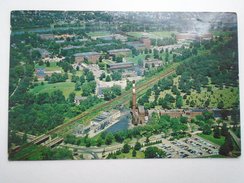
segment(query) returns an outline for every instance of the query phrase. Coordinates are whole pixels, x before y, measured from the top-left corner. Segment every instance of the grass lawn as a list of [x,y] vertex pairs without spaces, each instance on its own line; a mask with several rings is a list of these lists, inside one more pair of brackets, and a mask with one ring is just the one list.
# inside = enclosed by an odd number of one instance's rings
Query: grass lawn
[[122,159],[141,159],[145,158],[145,156],[143,152],[137,151],[136,150],[137,154],[136,152],[136,157],[133,157],[132,154],[133,149],[132,151],[131,149],[129,153],[122,153],[119,155],[117,155],[117,158]]
[[221,136],[221,138],[217,139],[218,138],[214,138],[212,134],[211,135],[199,134],[198,135],[198,136],[211,142],[220,146],[223,144],[224,144],[225,138],[226,137]]
[[45,83],[44,85],[39,85],[30,90],[30,92],[34,93],[35,94],[42,93],[47,92],[45,93],[50,93],[56,90],[61,90],[66,98],[68,97],[71,92],[75,92],[77,96],[78,95],[81,95],[81,91],[74,91],[75,87],[75,83],[71,82],[58,82],[60,83],[49,84]]

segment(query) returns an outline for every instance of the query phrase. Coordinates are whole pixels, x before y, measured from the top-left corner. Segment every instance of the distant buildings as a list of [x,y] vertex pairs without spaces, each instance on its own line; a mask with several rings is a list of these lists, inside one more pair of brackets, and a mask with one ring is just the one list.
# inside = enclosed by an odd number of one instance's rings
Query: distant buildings
[[108,51],[109,55],[114,56],[126,56],[124,57],[129,56],[130,56],[132,52],[131,51],[130,49],[113,49],[115,50],[110,50]]
[[198,40],[199,38],[198,34],[194,33],[179,33],[177,34],[176,35],[176,40],[179,41],[194,40]]
[[74,101],[75,104],[78,105],[79,105],[81,101],[85,100],[87,97],[77,96],[75,96]]
[[156,59],[148,59],[150,60],[145,60],[144,63],[144,69],[145,67],[150,69],[151,68],[155,68],[163,66],[164,62],[163,64],[163,61]]
[[140,41],[127,42],[126,44],[129,46],[130,46],[136,49],[137,50],[143,50],[147,48],[148,49],[152,48],[151,47],[151,41],[150,39],[146,37],[142,37],[141,39],[140,37]]
[[123,78],[132,77],[136,77],[137,75],[137,73],[135,71],[129,70],[124,72],[123,71],[122,76]]
[[126,42],[127,41],[127,37],[123,35],[119,34],[112,34],[110,35],[97,36],[93,36],[92,39],[100,39],[105,41],[120,40],[122,42]]
[[126,80],[121,80],[117,81],[112,81],[108,82],[102,81],[98,81],[97,84],[96,93],[98,97],[103,98],[103,89],[108,88],[110,88],[114,86],[119,86],[122,88],[120,89],[125,89],[127,85],[127,84]]
[[194,41],[209,40],[211,40],[213,37],[214,36],[210,33],[199,34],[195,33],[190,33],[186,32],[188,33],[180,33],[176,34],[176,40],[179,41],[188,41],[186,40]]
[[110,111],[106,111],[102,112],[99,116],[96,117],[92,120],[90,125],[85,127],[83,124],[78,125],[75,129],[73,133],[78,136],[83,136],[87,134],[91,137],[92,137],[98,133],[105,129],[109,126],[115,123],[121,115],[120,111],[116,110],[112,110]]
[[109,70],[113,70],[126,69],[133,69],[134,65],[134,63],[132,62],[125,62],[127,63],[122,63],[108,64],[108,66]]
[[82,48],[82,46],[76,46],[71,45],[67,46],[61,49],[65,50],[69,50]]
[[95,64],[99,59],[99,58],[101,55],[100,53],[96,52],[86,52],[82,53],[78,53],[74,54],[75,59],[75,63],[78,64],[79,64],[85,60],[86,59],[91,62]]
[[93,136],[92,134],[96,133],[104,129],[108,126],[116,121],[116,119],[118,119],[121,115],[120,111],[116,110],[113,110],[109,112],[104,112],[91,121],[91,125],[90,129],[91,131],[91,135],[89,136]]
[[50,71],[46,71],[46,69],[44,68],[36,68],[35,70],[35,74],[39,81],[40,80],[44,80],[44,79],[46,75],[49,76],[50,76],[54,73],[60,73],[58,74],[62,73],[61,70]]
[[191,109],[187,110],[183,109],[173,109],[169,110],[163,109],[158,110],[154,109],[150,109],[149,111],[148,109],[148,113],[150,117],[152,114],[152,113],[156,113],[160,115],[167,115],[173,118],[178,118],[184,116],[189,118],[187,119],[192,119],[196,117],[198,115],[202,115],[203,112],[208,110],[202,109]]
[[140,40],[145,46],[147,49],[151,48],[151,40],[147,37],[142,37]]
[[45,75],[46,77],[45,70],[44,68],[37,68],[39,69],[35,69],[35,73],[37,78],[40,79],[44,79]]
[[39,37],[43,40],[53,40],[55,38],[54,35],[55,34],[40,34]]
[[126,43],[127,45],[132,47],[136,49],[137,50],[145,50],[146,46],[142,43],[138,41],[134,41],[132,42],[128,42]]

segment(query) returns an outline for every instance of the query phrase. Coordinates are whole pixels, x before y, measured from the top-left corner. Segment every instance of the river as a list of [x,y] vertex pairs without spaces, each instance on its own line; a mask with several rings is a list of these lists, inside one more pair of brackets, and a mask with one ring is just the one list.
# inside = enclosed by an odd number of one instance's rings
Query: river
[[123,130],[128,129],[130,120],[130,114],[128,111],[127,113],[122,115],[119,120],[118,122],[111,126],[107,129],[104,131],[107,132],[115,133],[115,132]]

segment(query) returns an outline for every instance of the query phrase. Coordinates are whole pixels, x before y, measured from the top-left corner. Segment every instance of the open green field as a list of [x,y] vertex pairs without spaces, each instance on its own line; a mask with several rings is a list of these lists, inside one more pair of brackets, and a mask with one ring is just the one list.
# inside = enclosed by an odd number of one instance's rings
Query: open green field
[[145,158],[145,156],[143,152],[137,151],[136,152],[136,157],[133,157],[132,154],[133,149],[132,151],[131,149],[129,153],[121,153],[121,154],[116,156],[117,158],[122,159],[139,159],[137,158],[141,159]]
[[225,140],[225,137],[221,136],[222,137],[218,139],[213,137],[213,134],[209,135],[202,134],[198,134],[198,136],[211,142],[220,146],[223,144],[224,144]]
[[126,34],[139,38],[145,36],[146,36],[153,39],[158,39],[167,37],[171,37],[172,32],[173,33],[177,33],[176,32],[166,31],[160,31],[158,32],[129,32]]
[[75,83],[71,82],[58,82],[60,83],[49,84],[45,83],[44,85],[39,85],[30,90],[30,92],[36,94],[41,93],[45,93],[45,92],[50,94],[51,93],[56,90],[61,90],[66,98],[68,97],[71,92],[75,92],[77,96],[78,95],[81,95],[81,91],[74,91],[75,87]]

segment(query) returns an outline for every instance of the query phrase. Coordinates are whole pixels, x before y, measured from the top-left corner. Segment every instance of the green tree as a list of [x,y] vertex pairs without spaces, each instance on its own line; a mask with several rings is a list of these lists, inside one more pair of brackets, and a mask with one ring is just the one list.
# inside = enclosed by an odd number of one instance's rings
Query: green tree
[[119,72],[113,72],[111,76],[113,80],[117,81],[120,80],[121,80],[122,76],[123,75]]
[[101,80],[103,80],[106,76],[106,74],[104,73],[102,73],[99,78]]
[[76,83],[79,79],[79,77],[73,74],[71,78],[71,82],[72,82]]
[[138,151],[139,150],[141,149],[141,144],[138,142],[136,142],[134,149]]
[[145,158],[161,158],[165,157],[165,152],[158,148],[154,146],[149,146],[151,147],[147,147],[145,151]]
[[224,107],[224,103],[225,102],[221,101],[217,104],[217,106],[219,109],[223,109]]
[[111,87],[111,91],[113,95],[117,96],[121,95],[122,89],[121,91],[121,86],[115,85]]
[[112,133],[108,133],[105,138],[105,144],[108,145],[112,144],[112,143],[114,139],[114,137]]
[[122,152],[125,153],[129,153],[131,147],[126,143],[126,145],[125,143],[122,149]]
[[231,138],[231,134],[230,136],[229,132],[225,139],[225,143],[224,144],[220,146],[219,153],[220,154],[225,156],[229,156],[231,151],[234,149],[233,143]]
[[212,127],[207,124],[206,123],[203,127],[203,134],[210,135],[212,133],[211,128]]
[[48,60],[46,63],[45,61],[46,67],[50,67],[50,62]]
[[221,136],[221,132],[219,128],[219,127],[216,126],[214,129],[214,135],[213,133],[214,138],[220,138]]
[[95,93],[96,86],[96,82],[94,81],[90,82],[87,82],[82,85],[82,96],[88,96]]
[[132,153],[132,157],[136,157],[136,153],[137,154],[135,149],[133,149]]
[[75,94],[76,93],[72,92],[69,94],[68,101],[71,103],[73,103],[75,98]]
[[102,145],[103,141],[101,137],[99,137],[96,142],[98,147],[100,147]]
[[227,136],[228,135],[228,131],[227,124],[225,123],[223,123],[223,125],[221,129],[221,135],[223,136]]
[[176,107],[180,109],[183,105],[183,100],[182,96],[178,95],[176,97]]
[[81,75],[79,79],[82,86],[85,82],[85,78],[84,75]]
[[79,80],[77,81],[76,82],[75,87],[75,91],[77,91],[81,90],[81,84]]
[[89,82],[94,80],[95,79],[93,73],[90,71],[89,71],[86,76],[87,81]]
[[65,98],[62,91],[58,90],[54,91],[53,91],[50,96],[50,103],[64,103],[65,102]]
[[106,82],[110,82],[111,81],[111,77],[108,75],[107,75],[105,80]]

